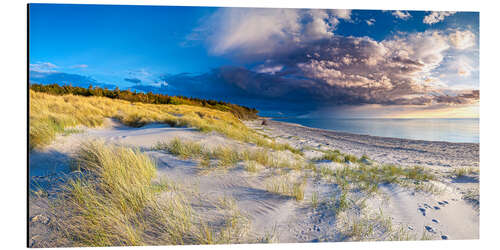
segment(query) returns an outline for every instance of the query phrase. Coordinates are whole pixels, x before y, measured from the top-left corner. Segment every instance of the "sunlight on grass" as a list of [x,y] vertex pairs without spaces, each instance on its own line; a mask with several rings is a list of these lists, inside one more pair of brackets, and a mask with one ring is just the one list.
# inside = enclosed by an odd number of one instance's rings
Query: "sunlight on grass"
[[164,123],[176,127],[193,127],[202,132],[208,132],[215,131],[232,139],[278,150],[288,150],[300,155],[301,151],[286,144],[277,143],[266,138],[247,127],[231,113],[202,107],[186,105],[156,104],[133,103],[126,101],[101,97],[89,97],[69,95],[58,96],[36,92],[30,90],[29,135],[29,141],[30,149],[43,147],[55,139],[56,135],[64,133],[65,129],[77,126],[96,127],[102,126],[105,118],[114,118],[126,125],[134,127],[140,127],[153,122]]
[[349,183],[355,184],[359,189],[369,194],[377,192],[379,185],[392,183],[399,184],[419,190],[430,192],[434,192],[433,185],[429,181],[434,180],[436,177],[422,167],[418,166],[408,167],[404,167],[393,165],[372,165],[368,166],[360,163],[358,166],[343,166],[335,168],[326,167],[322,167],[316,172],[320,177],[327,180],[332,181],[343,187]]
[[269,192],[286,196],[293,197],[296,201],[301,201],[304,199],[304,195],[306,183],[305,179],[294,180],[294,179],[287,175],[277,175],[267,179],[265,188]]
[[[289,169],[300,170],[311,166],[299,156],[299,158],[291,160],[286,157],[279,157],[272,151],[266,148],[237,150],[234,148],[227,146],[218,146],[210,150],[200,145],[199,143],[187,140],[182,140],[178,138],[175,138],[168,142],[159,142],[152,148],[155,150],[159,150],[167,152],[185,159],[200,159],[199,166],[204,170],[226,169],[234,167],[241,162],[245,163],[245,169],[250,172],[254,172],[258,171],[256,163],[264,167],[273,168]],[[216,164],[212,164],[211,160],[214,160]]]
[[[55,225],[61,234],[62,246],[119,246],[187,244],[209,244],[234,242],[244,236],[244,231],[240,226],[241,215],[234,213],[234,205],[226,218],[223,227],[210,227],[196,213],[185,196],[178,189],[175,184],[170,184],[168,180],[152,181],[156,174],[156,167],[154,161],[139,151],[124,147],[114,146],[106,146],[98,142],[94,142],[83,145],[78,153],[75,161],[82,174],[65,184],[63,190],[53,205]],[[163,195],[161,199],[157,196],[161,191]]]

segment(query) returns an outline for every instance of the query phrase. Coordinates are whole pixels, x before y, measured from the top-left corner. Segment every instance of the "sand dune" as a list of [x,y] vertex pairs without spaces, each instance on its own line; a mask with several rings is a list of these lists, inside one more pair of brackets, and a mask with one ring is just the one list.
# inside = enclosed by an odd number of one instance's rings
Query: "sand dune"
[[[478,174],[459,178],[451,175],[453,169],[461,167],[478,167],[479,145],[417,141],[346,134],[309,128],[278,122],[270,121],[267,126],[261,126],[259,121],[248,122],[247,125],[278,140],[303,149],[305,157],[311,159],[321,154],[317,149],[336,149],[358,155],[366,154],[375,161],[405,165],[423,165],[437,175],[434,186],[441,190],[435,194],[418,191],[391,184],[381,185],[377,194],[364,197],[362,193],[355,191],[351,199],[363,202],[365,208],[340,214],[331,209],[329,200],[339,195],[340,190],[338,185],[313,176],[310,172],[305,171],[308,177],[303,201],[297,201],[289,197],[267,191],[266,186],[272,177],[284,173],[265,168],[254,173],[245,170],[243,161],[225,171],[200,172],[197,159],[183,159],[153,148],[158,141],[169,141],[175,138],[198,142],[208,148],[215,148],[222,145],[237,149],[256,148],[256,146],[232,140],[216,133],[202,133],[190,128],[174,128],[159,124],[150,124],[140,128],[127,127],[108,119],[106,127],[98,129],[85,129],[82,133],[59,137],[55,142],[42,150],[36,150],[30,153],[30,175],[32,186],[42,186],[51,192],[57,193],[58,178],[69,173],[71,158],[83,141],[98,139],[110,144],[117,144],[140,148],[156,161],[158,170],[158,179],[168,179],[190,189],[200,198],[196,210],[208,217],[215,216],[208,203],[227,197],[235,200],[238,207],[250,222],[249,233],[241,242],[251,242],[270,234],[280,242],[309,242],[355,240],[342,230],[344,223],[373,215],[382,216],[389,220],[394,231],[399,230],[410,239],[479,239],[479,214],[478,197],[473,204],[465,198],[467,192],[479,189]],[[40,221],[31,219],[30,234],[33,246],[50,245],[50,228]],[[32,196],[30,200],[30,218],[45,214],[47,198],[39,198]],[[363,240],[385,240],[390,236],[376,225],[375,230],[381,231]],[[318,166],[338,167],[334,162],[317,162]],[[317,196],[318,205],[312,206],[313,196]],[[295,179],[294,170],[286,174]],[[292,158],[291,154],[281,152],[283,156]]]

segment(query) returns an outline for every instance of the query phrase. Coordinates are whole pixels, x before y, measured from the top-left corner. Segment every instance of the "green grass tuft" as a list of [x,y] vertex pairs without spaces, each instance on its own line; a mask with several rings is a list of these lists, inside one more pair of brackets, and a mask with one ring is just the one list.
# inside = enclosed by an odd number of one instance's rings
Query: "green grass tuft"
[[187,141],[183,141],[179,138],[175,138],[168,143],[158,142],[153,149],[158,150],[163,150],[180,157],[184,159],[193,158],[198,158],[202,156],[207,151],[198,143]]
[[304,195],[306,183],[305,179],[294,181],[288,176],[284,175],[275,176],[271,177],[267,180],[266,186],[266,190],[269,192],[278,194],[291,197],[298,201],[302,201],[304,199]]

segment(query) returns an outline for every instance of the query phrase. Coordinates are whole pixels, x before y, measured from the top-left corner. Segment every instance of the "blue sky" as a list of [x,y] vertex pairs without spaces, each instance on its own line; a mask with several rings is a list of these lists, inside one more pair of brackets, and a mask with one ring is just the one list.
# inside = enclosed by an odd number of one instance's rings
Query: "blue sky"
[[[208,55],[207,50],[201,46],[191,47],[184,46],[187,37],[198,24],[200,18],[213,12],[213,9],[199,8],[131,6],[77,5],[55,5],[35,4],[30,6],[30,62],[50,62],[70,72],[94,75],[97,79],[105,81],[117,81],[116,84],[125,85],[123,81],[124,76],[130,72],[145,71],[152,74],[164,73],[203,72],[211,68],[229,62],[221,58]],[[86,68],[71,68],[76,65],[88,65]]]
[[[207,97],[242,103],[262,109],[277,110],[284,106],[290,109],[315,110],[327,109],[346,114],[363,107],[373,115],[387,109],[395,116],[433,110],[464,110],[478,114],[479,86],[479,12],[391,11],[224,8],[190,7],[30,4],[30,81],[44,83],[55,82],[82,85],[92,84],[166,93]],[[308,105],[295,105],[299,99]]]

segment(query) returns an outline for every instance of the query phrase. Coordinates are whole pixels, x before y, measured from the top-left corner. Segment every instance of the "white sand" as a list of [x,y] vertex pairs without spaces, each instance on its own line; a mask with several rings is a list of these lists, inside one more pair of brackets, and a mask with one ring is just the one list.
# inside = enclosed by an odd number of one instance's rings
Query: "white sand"
[[[270,193],[265,190],[266,178],[275,174],[270,170],[264,170],[255,174],[245,171],[241,165],[226,172],[214,172],[207,174],[200,174],[197,168],[197,162],[193,160],[183,160],[162,152],[150,150],[159,141],[168,141],[176,137],[199,142],[208,147],[223,145],[240,148],[253,146],[231,140],[215,133],[204,134],[188,128],[173,128],[159,124],[152,124],[139,128],[130,128],[109,120],[107,127],[100,129],[87,129],[82,133],[59,138],[51,145],[40,151],[33,151],[30,155],[30,176],[34,182],[49,189],[57,183],[56,178],[61,173],[68,173],[70,160],[74,152],[83,141],[95,139],[103,140],[108,143],[116,143],[140,148],[156,160],[158,166],[159,178],[166,178],[192,188],[202,196],[209,200],[216,200],[222,197],[233,197],[240,209],[250,219],[251,227],[249,239],[254,239],[275,230],[280,242],[339,241],[343,239],[336,227],[337,219],[334,213],[322,206],[314,210],[311,206],[311,194],[318,191],[320,200],[328,199],[338,191],[336,186],[325,181],[310,179],[306,188],[304,201],[299,202],[284,196]],[[358,155],[366,154],[376,161],[406,165],[418,164],[430,168],[439,175],[438,184],[444,191],[438,195],[433,195],[401,188],[394,185],[384,185],[380,188],[381,194],[368,200],[368,208],[374,211],[382,210],[384,214],[390,217],[395,225],[403,226],[420,237],[425,229],[434,240],[445,236],[449,239],[479,239],[479,207],[467,202],[462,198],[463,192],[480,188],[478,178],[453,179],[448,177],[452,168],[464,166],[478,166],[479,144],[457,144],[382,138],[332,132],[271,121],[268,126],[260,126],[259,120],[247,124],[296,147],[325,148],[337,149]],[[33,246],[42,246],[48,231],[40,222],[30,222],[30,235],[33,239]],[[46,207],[45,201],[33,198],[30,207],[30,216],[43,214]],[[310,158],[318,155],[317,151],[307,150],[305,157]]]
[[306,127],[297,124],[267,120],[268,126],[261,126],[261,121],[255,121],[247,122],[248,126],[264,130],[267,134],[289,142],[299,147],[307,146],[325,149],[331,148],[338,149],[342,152],[348,152],[359,157],[365,154],[380,163],[390,163],[404,165],[413,165],[447,167],[479,167],[479,144],[475,143],[460,143],[438,142],[381,137],[346,133]]

